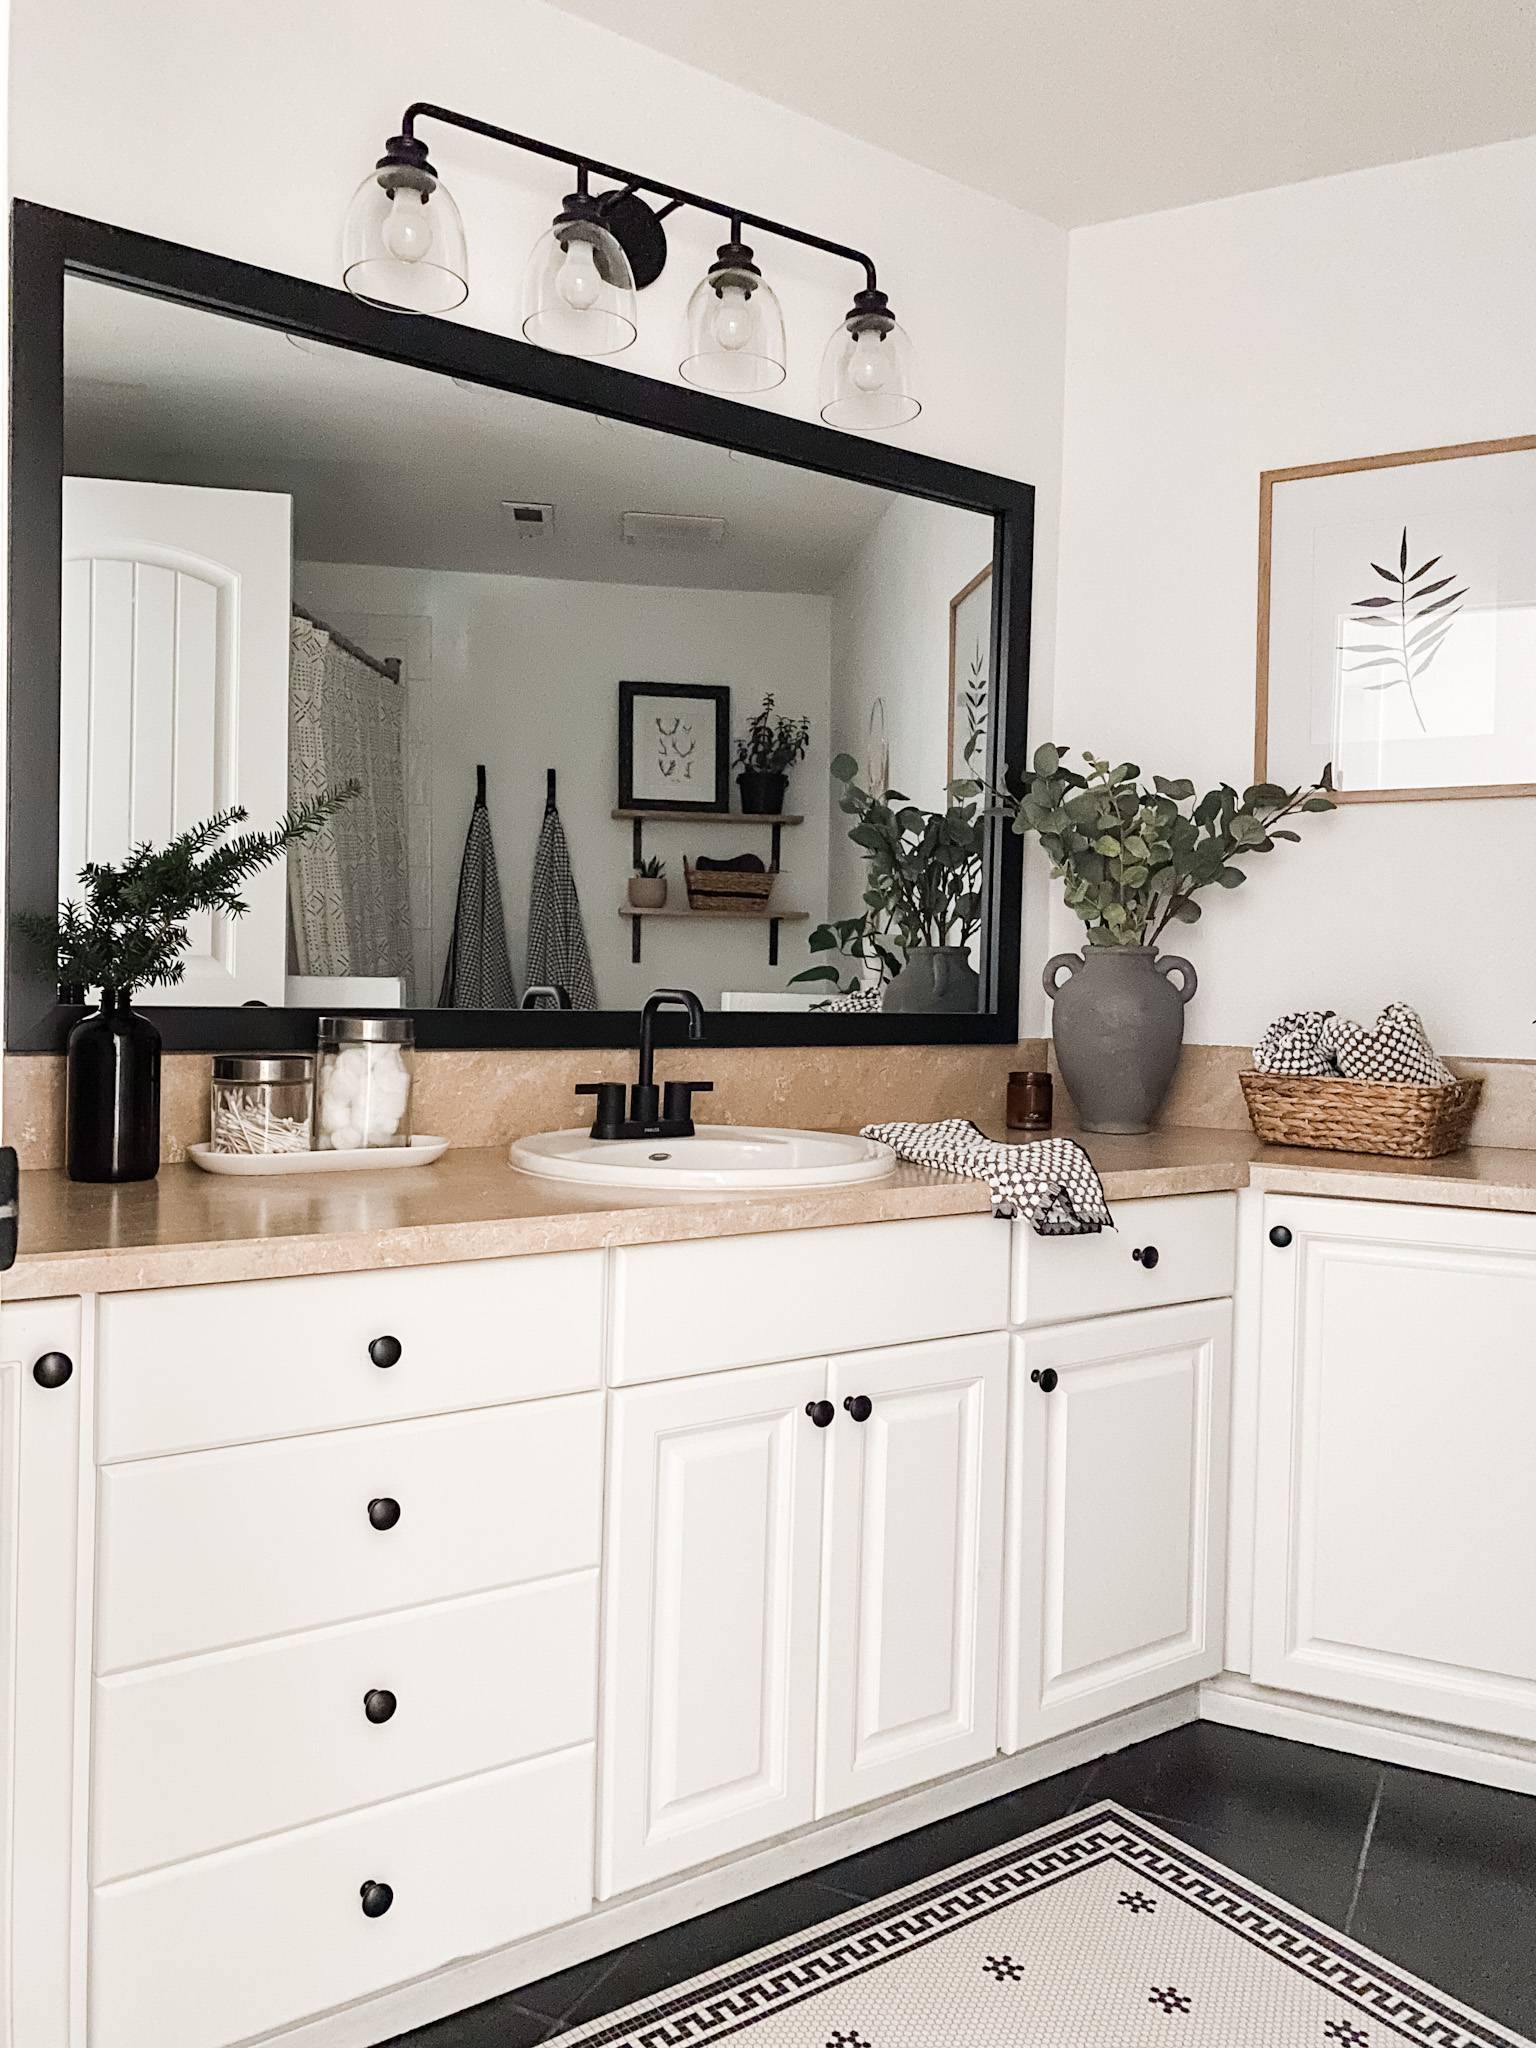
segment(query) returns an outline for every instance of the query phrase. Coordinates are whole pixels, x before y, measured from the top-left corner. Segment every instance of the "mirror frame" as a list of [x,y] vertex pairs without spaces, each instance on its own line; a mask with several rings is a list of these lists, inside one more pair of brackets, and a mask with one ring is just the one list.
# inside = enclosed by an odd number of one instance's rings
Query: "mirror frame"
[[[9,914],[57,905],[59,703],[65,279],[77,275],[421,368],[988,515],[994,522],[993,627],[995,706],[988,761],[994,781],[1024,753],[1027,713],[1035,493],[1032,486],[593,361],[568,357],[447,319],[390,313],[333,288],[17,199],[11,221],[11,400],[7,754],[7,862]],[[1022,845],[1016,834],[994,824],[985,865],[984,1008],[972,1016],[709,1012],[709,1042],[728,1046],[999,1043],[1018,1039]],[[411,1010],[420,1048],[619,1047],[635,1042],[638,1012],[471,1011]],[[309,1049],[319,1013],[309,1008],[158,1006],[137,1005],[159,1026],[166,1051]],[[6,1050],[57,1053],[82,1010],[58,1003],[55,983],[15,939],[13,925],[6,932]]]

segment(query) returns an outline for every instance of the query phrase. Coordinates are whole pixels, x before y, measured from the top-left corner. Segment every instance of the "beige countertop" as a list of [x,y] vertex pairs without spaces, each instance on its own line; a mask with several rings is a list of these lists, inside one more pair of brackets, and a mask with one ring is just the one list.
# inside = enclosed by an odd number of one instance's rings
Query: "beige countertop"
[[[15,1269],[0,1278],[0,1294],[11,1300],[256,1278],[376,1269],[543,1252],[981,1212],[990,1204],[982,1184],[905,1165],[883,1182],[830,1190],[694,1195],[585,1190],[516,1173],[499,1147],[454,1149],[430,1167],[405,1171],[240,1179],[210,1176],[188,1165],[166,1166],[155,1181],[115,1187],[74,1184],[55,1168],[22,1175],[20,1253]],[[1175,1127],[1135,1138],[1084,1137],[1112,1205],[1148,1196],[1234,1190],[1250,1184],[1265,1190],[1536,1212],[1536,1151],[1481,1147],[1435,1162],[1264,1147],[1249,1132]]]

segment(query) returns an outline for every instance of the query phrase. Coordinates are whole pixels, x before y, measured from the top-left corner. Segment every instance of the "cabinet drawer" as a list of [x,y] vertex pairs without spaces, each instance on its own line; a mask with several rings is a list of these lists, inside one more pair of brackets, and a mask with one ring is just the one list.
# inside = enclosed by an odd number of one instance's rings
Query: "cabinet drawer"
[[256,1647],[163,1665],[97,1682],[92,1810],[92,1868],[99,1884],[594,1739],[596,1703],[597,1574],[586,1572]]
[[[92,2048],[220,2048],[520,1938],[585,1912],[591,1901],[594,1751],[583,1747],[95,1890],[91,1903],[89,2040]],[[365,1917],[359,1891],[369,1882],[389,1885],[394,1899],[382,1917]]]
[[[99,1481],[97,1663],[98,1674],[596,1566],[599,1554],[603,1399],[596,1394],[322,1436],[108,1466]],[[375,1527],[369,1509],[374,1502],[399,1505],[394,1526]]]
[[1234,1289],[1236,1200],[1230,1193],[1144,1199],[1114,1205],[1115,1229],[1095,1236],[1043,1238],[1023,1223],[1014,1224],[1012,1321],[1032,1325],[1230,1295]]
[[991,1216],[911,1220],[622,1249],[614,1253],[611,1378],[613,1384],[669,1379],[719,1369],[1002,1328],[1007,1318],[1008,1230]]
[[98,1457],[105,1462],[593,1389],[601,1383],[602,1253],[585,1252],[405,1270],[247,1282],[103,1297],[99,1306]]

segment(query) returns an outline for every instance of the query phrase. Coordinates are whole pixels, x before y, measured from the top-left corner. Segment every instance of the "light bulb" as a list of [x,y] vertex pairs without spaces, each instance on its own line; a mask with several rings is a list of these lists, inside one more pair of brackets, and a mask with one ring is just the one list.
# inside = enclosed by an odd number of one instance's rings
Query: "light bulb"
[[565,258],[556,274],[555,287],[560,297],[573,311],[586,312],[595,305],[602,289],[602,280],[596,268],[592,244],[584,240],[572,239],[567,245]]
[[859,391],[874,394],[884,388],[889,374],[889,365],[881,346],[882,337],[874,330],[866,330],[858,336],[849,363],[849,379]]
[[422,259],[430,250],[433,237],[433,224],[424,198],[408,188],[402,188],[394,197],[382,231],[383,242],[390,255],[402,262],[413,263]]
[[720,304],[714,316],[712,331],[715,342],[724,350],[734,351],[743,347],[751,336],[753,320],[749,301],[745,292],[740,287],[724,287],[719,292]]

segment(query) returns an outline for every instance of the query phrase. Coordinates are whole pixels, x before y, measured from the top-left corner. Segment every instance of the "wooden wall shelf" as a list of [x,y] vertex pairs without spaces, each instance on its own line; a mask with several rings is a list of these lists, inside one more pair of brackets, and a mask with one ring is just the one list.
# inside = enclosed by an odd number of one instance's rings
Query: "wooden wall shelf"
[[631,922],[631,963],[639,964],[642,951],[641,935],[644,921],[656,919],[684,922],[706,922],[729,921],[758,923],[768,926],[769,941],[768,958],[770,967],[778,964],[780,923],[806,921],[811,913],[797,909],[746,909],[735,907],[703,910],[686,907],[643,908],[625,904],[619,907],[619,916]]

